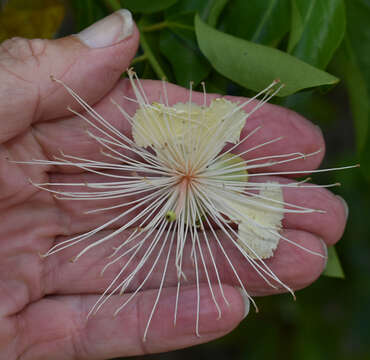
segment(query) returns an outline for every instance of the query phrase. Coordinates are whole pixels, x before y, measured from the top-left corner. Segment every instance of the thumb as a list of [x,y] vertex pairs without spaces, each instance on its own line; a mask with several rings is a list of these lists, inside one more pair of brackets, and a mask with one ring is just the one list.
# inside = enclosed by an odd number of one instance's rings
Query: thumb
[[122,73],[129,65],[137,50],[139,39],[139,33],[128,10],[121,9],[87,28],[78,34],[54,40],[13,38],[0,44],[0,143],[10,139],[26,129],[33,122],[43,121],[57,118],[67,114],[66,106],[71,102],[71,98],[60,85],[50,80],[50,75],[65,82],[90,104],[94,104],[110,91]]

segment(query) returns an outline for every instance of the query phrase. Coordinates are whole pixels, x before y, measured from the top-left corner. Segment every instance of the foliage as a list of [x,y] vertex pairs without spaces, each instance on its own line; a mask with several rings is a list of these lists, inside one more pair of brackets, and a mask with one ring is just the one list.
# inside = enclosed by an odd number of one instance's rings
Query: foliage
[[284,96],[289,95],[306,88],[337,83],[338,79],[284,52],[277,49],[248,41],[220,32],[201,21],[199,17],[196,17],[195,22],[196,34],[200,49],[217,71],[226,77],[245,87],[258,92],[275,79],[282,81],[285,86],[276,96]]
[[[291,108],[314,120],[323,128],[333,155],[329,159],[328,167],[361,161],[361,171],[356,171],[328,174],[326,180],[330,182],[342,181],[344,185],[340,191],[349,202],[351,216],[344,241],[337,248],[346,274],[346,280],[322,280],[300,295],[301,308],[284,297],[263,300],[264,308],[261,315],[252,316],[247,325],[225,339],[208,347],[207,358],[219,357],[220,345],[239,350],[223,355],[237,359],[273,358],[296,359],[365,359],[369,354],[365,319],[370,317],[370,289],[366,275],[370,270],[366,252],[370,250],[370,245],[365,241],[370,235],[369,214],[370,150],[369,132],[370,104],[370,0],[123,0],[65,0],[63,8],[59,0],[38,0],[34,1],[10,0],[0,14],[0,40],[12,36],[51,37],[59,26],[65,9],[69,7],[75,21],[75,28],[69,32],[76,32],[120,7],[126,7],[132,11],[141,33],[141,46],[133,64],[140,77],[166,79],[186,87],[192,80],[195,89],[200,90],[203,80],[208,90],[224,94],[250,95],[263,88],[276,78],[280,78],[286,85],[275,101]],[[326,274],[342,276],[342,269],[333,247]],[[257,332],[260,343],[251,349],[245,345],[244,334],[248,333],[250,338]],[[327,94],[322,93],[332,89],[340,79],[342,83]],[[349,308],[354,310],[352,316],[345,313]],[[326,334],[332,334],[335,340],[329,341]],[[348,330],[352,328],[357,332],[355,336]],[[350,113],[353,119],[353,127],[349,120]]]

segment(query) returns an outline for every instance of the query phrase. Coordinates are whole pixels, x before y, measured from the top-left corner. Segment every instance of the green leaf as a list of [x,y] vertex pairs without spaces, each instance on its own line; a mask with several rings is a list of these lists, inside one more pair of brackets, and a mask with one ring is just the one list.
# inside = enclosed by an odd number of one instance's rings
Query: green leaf
[[341,73],[347,86],[352,113],[355,123],[356,143],[358,152],[361,153],[365,146],[368,135],[370,114],[369,103],[370,95],[369,88],[364,75],[360,67],[356,56],[351,45],[350,39],[347,36],[343,45],[338,53],[336,65],[338,66]]
[[328,246],[328,258],[326,267],[323,273],[323,275],[331,277],[341,278],[345,278],[345,277],[341,264],[334,246],[330,246],[329,248]]
[[[178,84],[185,87],[189,86],[190,81],[194,81],[194,88],[207,76],[211,70],[211,66],[210,65],[200,51],[197,44],[195,35],[193,30],[188,30],[194,27],[193,26],[194,13],[184,15],[170,16],[165,19],[170,25],[170,29],[166,29],[161,32],[160,39],[160,49],[171,64]],[[178,25],[185,25],[183,28]]]
[[216,27],[218,20],[225,7],[229,1],[230,0],[214,0],[210,10],[209,13],[207,21],[208,24],[213,27]]
[[290,29],[290,0],[234,0],[226,9],[222,22],[222,27],[226,32],[241,38],[266,45],[276,46]]
[[292,4],[292,27],[288,47],[288,52],[308,63],[324,70],[330,61],[335,51],[343,40],[346,24],[345,9],[343,0],[309,0],[291,0]]
[[254,43],[223,33],[207,25],[197,16],[195,20],[195,26],[198,43],[201,50],[217,71],[226,77],[247,88],[255,91],[259,91],[265,88],[275,79],[279,78],[286,86],[279,92],[278,96],[284,96],[289,95],[303,89],[324,85],[332,85],[338,82],[337,78],[329,74],[299,60],[290,55],[276,49]]
[[290,54],[298,43],[302,35],[304,27],[302,18],[296,2],[295,0],[291,0],[291,5],[292,3],[291,10],[292,17],[291,20],[291,28],[288,46],[287,50]]
[[363,71],[367,84],[370,84],[370,26],[366,26],[365,24],[369,24],[370,14],[370,0],[346,0],[347,11],[348,37],[350,39],[354,52],[355,53],[360,67]]
[[128,9],[133,12],[137,12],[149,14],[150,13],[158,12],[166,9],[170,7],[175,4],[178,0],[121,0],[121,6]]
[[350,99],[351,108],[355,123],[358,150],[361,156],[361,169],[364,175],[370,180],[370,164],[369,160],[370,152],[370,147],[369,138],[370,130],[369,126],[370,120],[370,44],[370,27],[363,24],[368,24],[370,17],[370,0],[346,0],[347,14],[347,36],[345,45],[347,65],[346,78]]
[[205,21],[210,21],[213,27],[216,24],[218,17],[226,4],[229,0],[179,0],[177,3],[166,11],[166,16],[171,16],[178,15],[182,13],[196,12]]
[[92,2],[88,0],[77,0],[73,1],[71,0],[70,3],[74,10],[73,14],[75,19],[76,27],[76,31],[78,32],[107,15],[108,15],[108,11],[100,1]]

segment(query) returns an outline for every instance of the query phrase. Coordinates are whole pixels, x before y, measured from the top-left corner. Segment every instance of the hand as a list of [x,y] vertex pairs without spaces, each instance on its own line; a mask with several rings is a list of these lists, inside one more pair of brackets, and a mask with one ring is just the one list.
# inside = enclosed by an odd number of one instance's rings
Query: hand
[[[11,161],[29,161],[33,159],[51,159],[61,151],[78,156],[98,159],[102,156],[96,143],[88,137],[82,120],[67,111],[68,104],[77,109],[69,94],[58,84],[50,80],[50,74],[62,80],[72,88],[101,114],[123,132],[129,133],[129,124],[109,101],[112,97],[131,113],[136,105],[124,99],[122,95],[133,96],[128,80],[119,80],[121,73],[127,68],[137,49],[139,34],[128,13],[123,12],[113,15],[79,35],[55,40],[38,40],[10,39],[1,44],[0,53],[0,285],[0,359],[84,359],[89,360],[167,351],[202,343],[221,336],[232,330],[242,320],[249,305],[236,288],[237,283],[220,254],[218,258],[225,295],[231,306],[220,300],[222,319],[216,322],[217,312],[206,282],[200,285],[201,298],[200,311],[200,338],[194,335],[194,322],[196,310],[196,288],[190,284],[182,287],[176,328],[173,324],[173,309],[176,290],[176,275],[168,279],[152,322],[146,342],[142,342],[143,331],[157,293],[160,278],[154,277],[126,309],[113,318],[112,314],[128,295],[116,296],[93,317],[86,321],[86,315],[119,268],[111,269],[103,278],[99,274],[114,244],[118,244],[128,235],[128,231],[115,238],[108,244],[94,249],[74,263],[69,261],[78,251],[78,246],[67,249],[55,255],[42,259],[39,254],[48,251],[55,241],[88,231],[104,221],[107,213],[85,215],[84,211],[93,207],[90,203],[57,200],[48,193],[37,189],[29,183],[28,178],[37,183],[50,181],[59,182],[80,181],[91,175],[68,168],[19,164]],[[284,200],[311,208],[321,208],[327,213],[285,214],[283,235],[308,249],[325,254],[326,245],[332,245],[341,237],[346,219],[346,211],[342,200],[323,188],[299,189],[284,189]],[[244,131],[250,131],[260,124],[264,127],[244,146],[249,147],[283,134],[284,140],[255,151],[255,156],[294,152],[308,153],[324,147],[323,138],[319,129],[300,116],[286,109],[267,104],[250,118]],[[324,268],[326,260],[282,241],[273,257],[266,262],[279,278],[293,289],[303,288],[316,279]],[[238,253],[233,260],[250,294],[255,296],[273,294],[285,290],[270,288],[242,259]],[[324,152],[315,156],[267,169],[274,171],[311,170],[318,167]],[[188,91],[175,85],[168,85],[169,101],[173,103],[188,100]],[[159,100],[162,84],[156,81],[142,81],[150,101]],[[202,102],[202,94],[194,93],[193,101]],[[279,182],[288,182],[292,180],[274,176]],[[215,297],[222,298],[215,285]]]

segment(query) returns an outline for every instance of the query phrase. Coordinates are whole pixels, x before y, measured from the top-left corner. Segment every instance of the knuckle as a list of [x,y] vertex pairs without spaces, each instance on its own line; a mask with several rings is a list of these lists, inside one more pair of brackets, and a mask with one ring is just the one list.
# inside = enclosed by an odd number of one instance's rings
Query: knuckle
[[38,64],[40,63],[40,58],[45,51],[46,47],[46,41],[41,39],[30,39],[15,37],[10,39],[6,40],[1,44],[0,51],[0,58],[23,63],[28,62],[32,62]]
[[[37,83],[38,75],[41,71],[42,66],[41,61],[47,45],[46,41],[39,39],[28,39],[15,37],[7,40],[0,44],[0,116],[18,116],[24,119],[32,119],[37,116],[40,95]],[[4,136],[0,136],[0,140],[3,141],[15,135],[19,130],[18,126],[21,121],[10,124],[9,134]],[[18,115],[20,103],[25,109],[22,115]]]

